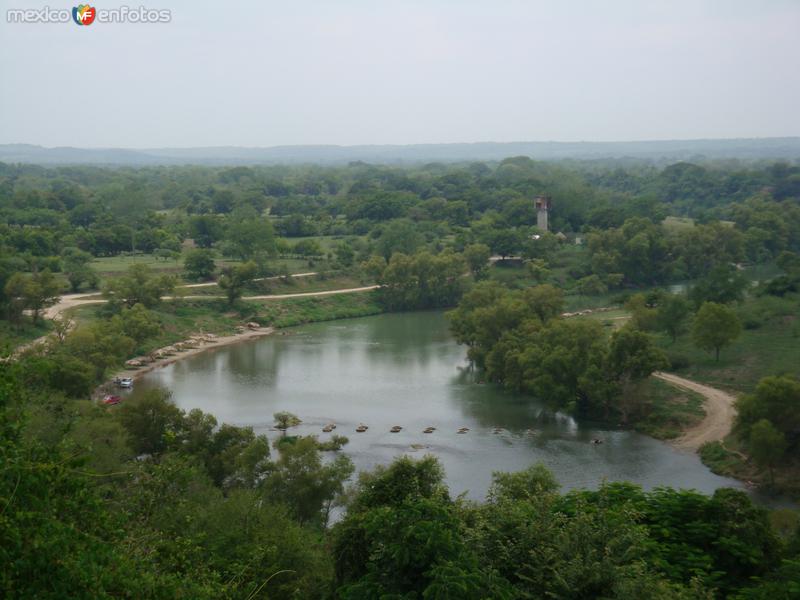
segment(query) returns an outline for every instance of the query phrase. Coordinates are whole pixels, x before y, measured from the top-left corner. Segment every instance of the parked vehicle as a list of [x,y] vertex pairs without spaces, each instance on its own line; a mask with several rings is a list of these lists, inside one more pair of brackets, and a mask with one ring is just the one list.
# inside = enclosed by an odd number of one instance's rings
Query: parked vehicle
[[132,378],[128,377],[124,377],[126,378],[121,378],[115,379],[115,383],[120,387],[125,388],[132,388],[133,386],[133,382]]
[[106,395],[101,402],[105,405],[115,405],[121,402],[122,398],[117,395]]

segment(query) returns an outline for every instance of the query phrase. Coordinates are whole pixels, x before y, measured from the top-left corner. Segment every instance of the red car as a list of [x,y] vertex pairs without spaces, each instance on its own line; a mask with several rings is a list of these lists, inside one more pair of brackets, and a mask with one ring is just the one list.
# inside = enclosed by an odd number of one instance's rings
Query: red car
[[120,403],[122,399],[120,396],[114,395],[107,395],[103,397],[102,403],[105,405],[114,405]]

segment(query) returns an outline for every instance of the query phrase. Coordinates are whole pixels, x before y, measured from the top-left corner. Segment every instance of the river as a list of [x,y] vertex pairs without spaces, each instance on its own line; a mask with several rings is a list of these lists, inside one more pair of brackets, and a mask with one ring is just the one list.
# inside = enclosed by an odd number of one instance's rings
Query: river
[[[552,412],[530,398],[507,392],[496,386],[476,383],[465,357],[465,348],[454,343],[442,312],[414,312],[313,324],[290,329],[275,335],[201,353],[145,375],[137,384],[138,389],[161,385],[172,391],[174,402],[183,409],[199,408],[215,415],[219,422],[250,426],[274,439],[273,413],[285,410],[298,415],[304,423],[290,431],[297,434],[313,434],[328,438],[320,429],[329,421],[338,424],[334,434],[346,435],[351,441],[344,449],[361,471],[403,455],[420,456],[430,452],[442,460],[451,492],[479,500],[484,498],[493,471],[516,471],[540,461],[554,472],[563,489],[594,488],[604,481],[630,480],[648,489],[658,486],[690,488],[709,493],[720,487],[743,487],[739,482],[712,474],[695,455],[637,433]],[[354,431],[361,422],[369,427],[363,434]],[[400,433],[389,433],[393,425],[404,427]],[[461,426],[470,428],[464,435],[456,432]],[[422,433],[429,426],[437,428],[432,434]]]

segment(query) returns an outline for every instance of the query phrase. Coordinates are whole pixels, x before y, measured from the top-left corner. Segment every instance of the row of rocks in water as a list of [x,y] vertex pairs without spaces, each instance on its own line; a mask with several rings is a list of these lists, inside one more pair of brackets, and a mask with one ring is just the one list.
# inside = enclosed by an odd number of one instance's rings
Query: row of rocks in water
[[[328,433],[332,432],[337,426],[333,423],[329,423],[322,428],[323,432]],[[368,426],[362,423],[355,430],[356,432],[361,433],[366,432],[369,428]],[[392,433],[398,433],[402,431],[404,427],[397,425],[391,427],[389,431]],[[430,434],[436,431],[437,427],[429,426],[422,430],[422,433]],[[470,428],[466,427],[461,427],[455,432],[459,434],[464,434],[470,431]],[[500,427],[495,427],[492,432],[496,434],[502,433],[506,430]],[[532,434],[536,432],[529,430],[526,433]]]

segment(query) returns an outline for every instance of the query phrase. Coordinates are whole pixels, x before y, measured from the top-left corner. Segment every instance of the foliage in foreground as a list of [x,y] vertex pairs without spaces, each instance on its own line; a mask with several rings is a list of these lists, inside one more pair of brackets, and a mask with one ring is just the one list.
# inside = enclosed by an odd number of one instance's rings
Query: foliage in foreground
[[[222,424],[200,410],[181,411],[156,389],[108,409],[58,392],[43,379],[33,386],[26,383],[42,362],[0,365],[0,540],[0,589],[5,598],[121,597],[126,598],[609,598],[791,598],[796,585],[800,536],[787,529],[781,538],[772,531],[764,509],[754,506],[743,492],[721,489],[711,496],[665,488],[648,492],[628,483],[605,484],[599,490],[559,493],[555,478],[540,464],[520,473],[496,473],[485,503],[475,504],[450,496],[440,464],[430,456],[416,462],[406,457],[361,476],[346,496],[341,492],[353,468],[345,455],[323,458],[317,439],[285,436],[277,442],[277,458],[265,438],[249,429]],[[331,529],[324,526],[335,504],[343,503],[343,517]]]

